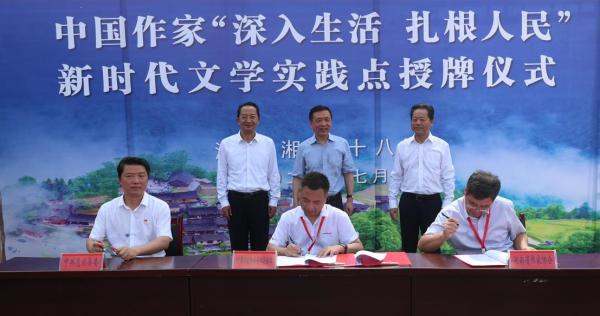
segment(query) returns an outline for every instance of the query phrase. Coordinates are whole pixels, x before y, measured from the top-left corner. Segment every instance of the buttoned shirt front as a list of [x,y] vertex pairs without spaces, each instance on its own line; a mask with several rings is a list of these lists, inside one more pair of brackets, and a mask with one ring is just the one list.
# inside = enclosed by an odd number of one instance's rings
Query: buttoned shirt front
[[320,144],[314,135],[301,143],[298,148],[294,165],[291,175],[295,177],[303,178],[304,175],[309,172],[319,172],[325,175],[328,179],[330,183],[330,187],[328,195],[334,195],[341,191],[345,185],[344,174],[354,172],[355,168],[348,142],[343,138],[330,134],[326,144]]
[[[516,215],[512,201],[502,197],[498,196],[494,201],[491,206],[489,215],[484,212],[480,218],[470,217],[474,227],[481,239],[483,239],[487,217],[489,216],[489,225],[485,245],[486,250],[493,250],[506,251],[513,248],[513,241],[519,234],[527,232]],[[448,220],[442,214],[455,219],[459,222],[458,230],[455,233],[448,241],[455,249],[458,254],[481,253],[481,245],[475,234],[471,228],[467,219],[469,217],[465,207],[464,196],[452,202],[449,206],[443,208],[434,221],[424,234],[435,234],[443,231],[443,224]]]
[[275,148],[273,140],[268,137],[257,133],[252,141],[248,143],[242,139],[240,132],[222,140],[219,147],[218,157],[217,188],[218,199],[222,207],[230,206],[226,192],[231,190],[241,192],[253,192],[261,190],[269,192],[270,199],[269,206],[276,206],[280,195],[280,177],[277,164],[277,160]]
[[393,166],[388,183],[389,197],[389,204],[392,209],[398,206],[398,201],[397,197],[400,191],[421,194],[427,194],[444,193],[443,206],[449,205],[452,201],[454,197],[455,179],[455,174],[448,143],[440,138],[434,136],[430,133],[429,137],[422,143],[418,143],[413,136],[405,139],[398,143],[395,154]]
[[[303,255],[307,253],[317,255],[321,249],[330,246],[341,244],[348,244],[358,239],[359,235],[355,229],[347,213],[330,205],[325,204],[318,218],[312,224],[300,206],[285,212],[280,219],[269,243],[281,247],[286,247],[289,242],[298,245],[302,250]],[[309,253],[308,249],[312,243],[311,237],[317,239]],[[320,233],[319,228],[323,222]],[[306,230],[303,223],[303,219],[306,226]]]
[[[161,236],[165,236],[172,239],[171,228],[171,218],[170,209],[167,203],[145,192],[141,202],[137,208],[131,209],[126,205],[122,196],[116,198],[103,204],[100,208],[96,217],[94,225],[90,234],[89,238],[96,240],[103,240],[107,238],[111,245],[117,248],[125,246],[130,247],[134,247],[143,245]],[[160,257],[165,256],[165,251],[163,250],[149,256]]]

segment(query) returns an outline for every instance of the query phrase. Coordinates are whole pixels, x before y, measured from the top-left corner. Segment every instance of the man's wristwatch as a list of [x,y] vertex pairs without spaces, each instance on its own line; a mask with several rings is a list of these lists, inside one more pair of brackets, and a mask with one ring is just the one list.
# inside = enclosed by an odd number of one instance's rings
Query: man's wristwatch
[[353,195],[348,194],[347,196],[346,194],[346,198],[353,198]]
[[339,244],[339,246],[343,247],[343,252],[342,252],[343,254],[347,253],[348,248],[347,244]]

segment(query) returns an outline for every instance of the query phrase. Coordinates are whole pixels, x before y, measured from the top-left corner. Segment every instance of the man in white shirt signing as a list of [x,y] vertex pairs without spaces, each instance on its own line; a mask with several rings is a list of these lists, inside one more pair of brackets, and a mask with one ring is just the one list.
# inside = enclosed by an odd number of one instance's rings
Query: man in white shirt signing
[[480,253],[489,250],[507,251],[511,249],[522,250],[535,250],[528,246],[528,240],[525,228],[516,215],[512,201],[498,195],[501,185],[498,177],[486,171],[478,170],[470,176],[464,191],[464,196],[454,201],[442,210],[417,244],[422,252],[436,252],[445,241],[449,242],[458,254]]
[[281,217],[267,248],[269,250],[274,251],[283,256],[296,256],[309,254],[320,256],[329,256],[344,253],[354,253],[363,249],[362,243],[347,213],[331,205],[326,204],[329,182],[326,176],[318,172],[309,172],[302,177],[300,192],[300,205],[284,213]]

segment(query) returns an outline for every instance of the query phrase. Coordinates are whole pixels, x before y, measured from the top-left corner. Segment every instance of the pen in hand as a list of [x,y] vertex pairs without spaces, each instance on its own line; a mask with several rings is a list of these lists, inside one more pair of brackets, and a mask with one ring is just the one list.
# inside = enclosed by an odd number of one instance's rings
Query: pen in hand
[[[449,220],[451,219],[449,216],[442,212],[439,213],[444,217]],[[455,220],[452,220],[456,222],[457,226],[460,224]]]
[[302,256],[306,253],[304,253],[302,248],[292,239],[290,237],[290,244],[294,245],[298,250],[297,250],[298,252],[296,253],[300,256]]

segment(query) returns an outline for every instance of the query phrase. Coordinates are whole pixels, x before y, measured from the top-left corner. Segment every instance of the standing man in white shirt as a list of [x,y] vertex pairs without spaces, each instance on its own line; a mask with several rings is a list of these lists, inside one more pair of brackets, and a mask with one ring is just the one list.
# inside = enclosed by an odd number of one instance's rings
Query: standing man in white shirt
[[125,260],[129,260],[138,257],[149,256],[160,257],[165,256],[165,251],[172,239],[171,228],[171,216],[170,209],[167,203],[146,193],[150,168],[149,164],[145,159],[136,157],[124,157],[117,166],[118,179],[124,195],[103,204],[98,211],[93,228],[86,242],[87,252],[103,252],[106,247],[103,240],[107,238],[116,254]]
[[[436,217],[441,208],[451,203],[454,197],[455,175],[448,143],[441,139],[432,135],[430,131],[434,120],[434,109],[431,105],[423,104],[416,104],[411,109],[411,125],[414,135],[399,142],[396,149],[393,167],[388,185],[389,195],[390,214],[393,219],[400,217],[402,248],[404,252],[416,252],[419,233],[423,234]],[[402,193],[399,204],[397,196],[400,192]]]
[[280,192],[280,180],[274,143],[272,139],[256,132],[257,127],[260,121],[260,111],[258,105],[252,102],[246,102],[239,106],[237,112],[237,122],[240,128],[240,132],[223,139],[220,143],[218,155],[217,192],[223,216],[227,217],[232,250],[248,250],[248,241],[252,250],[265,250],[268,243],[269,219],[275,215]]

